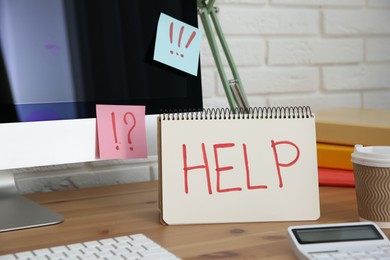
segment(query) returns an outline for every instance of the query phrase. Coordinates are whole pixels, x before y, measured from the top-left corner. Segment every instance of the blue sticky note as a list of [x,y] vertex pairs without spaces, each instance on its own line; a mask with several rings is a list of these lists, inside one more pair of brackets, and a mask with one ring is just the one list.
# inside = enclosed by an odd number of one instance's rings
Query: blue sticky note
[[155,40],[154,59],[155,60],[165,64],[196,76],[198,71],[199,55],[202,32],[197,28],[180,21],[161,12],[158,23],[156,41]]

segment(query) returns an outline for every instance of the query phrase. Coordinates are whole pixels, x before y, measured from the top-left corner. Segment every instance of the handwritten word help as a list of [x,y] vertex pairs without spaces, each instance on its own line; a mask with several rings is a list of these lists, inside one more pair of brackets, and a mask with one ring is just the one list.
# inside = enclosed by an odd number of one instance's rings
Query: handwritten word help
[[[246,144],[238,145],[234,143],[220,143],[212,145],[213,155],[208,154],[205,143],[201,143],[198,152],[202,153],[203,162],[197,165],[193,165],[189,163],[192,155],[189,152],[186,144],[182,144],[183,171],[184,191],[187,195],[190,191],[189,189],[190,184],[189,177],[190,174],[204,174],[205,182],[209,195],[214,194],[213,185],[217,193],[236,192],[242,191],[244,189],[250,190],[263,189],[268,189],[268,185],[255,185],[251,183],[251,174],[260,174],[256,172],[254,173],[251,170],[250,163],[248,157],[248,150]],[[278,141],[270,140],[270,152],[272,152],[276,171],[275,172],[275,179],[276,177],[280,188],[284,188],[283,177],[283,168],[293,167],[295,163],[299,160],[300,154],[300,148],[294,143],[286,140]],[[245,172],[241,174],[246,180],[246,186],[244,187],[237,186],[233,187],[226,187],[223,185],[224,181],[224,173],[234,170],[235,165],[221,165],[220,161],[224,158],[221,152],[226,149],[239,149],[242,156],[241,160],[237,159],[234,163],[241,162],[244,166]],[[295,157],[291,160],[287,162],[280,162],[278,148],[282,146],[287,146],[288,149],[293,149],[295,153]],[[216,168],[214,170],[210,168],[210,160],[214,160]],[[212,174],[215,174],[215,184],[212,183]],[[192,146],[191,153],[195,152]]]

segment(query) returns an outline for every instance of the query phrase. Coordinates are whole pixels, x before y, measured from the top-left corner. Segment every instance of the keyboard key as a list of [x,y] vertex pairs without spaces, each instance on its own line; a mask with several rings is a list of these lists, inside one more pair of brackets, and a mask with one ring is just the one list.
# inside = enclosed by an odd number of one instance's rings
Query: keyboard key
[[60,253],[70,250],[65,246],[54,246],[56,247],[51,247],[50,250],[54,253]]
[[29,258],[33,258],[34,256],[33,252],[29,251],[25,252],[21,252],[16,254],[17,259],[18,258],[25,259]]
[[17,259],[15,255],[13,254],[9,254],[1,256],[1,260],[12,260]]
[[108,239],[105,239],[99,240],[100,243],[104,245],[112,245],[117,243],[118,242],[111,238]]

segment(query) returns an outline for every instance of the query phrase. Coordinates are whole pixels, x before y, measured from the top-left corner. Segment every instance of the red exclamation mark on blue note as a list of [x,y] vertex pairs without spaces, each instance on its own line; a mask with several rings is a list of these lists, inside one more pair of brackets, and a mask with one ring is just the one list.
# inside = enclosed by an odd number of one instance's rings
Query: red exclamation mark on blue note
[[[173,43],[174,24],[174,22],[172,22],[170,23],[169,32],[169,37],[171,45],[172,47]],[[182,48],[181,47],[181,44],[182,38],[185,28],[184,26],[181,26],[180,29],[178,41],[178,49]],[[186,50],[188,48],[195,37],[197,32],[193,31],[190,36],[185,46]],[[170,52],[170,54],[174,55],[175,54],[180,57],[183,58],[184,58],[184,54],[182,53],[176,52],[171,49]]]

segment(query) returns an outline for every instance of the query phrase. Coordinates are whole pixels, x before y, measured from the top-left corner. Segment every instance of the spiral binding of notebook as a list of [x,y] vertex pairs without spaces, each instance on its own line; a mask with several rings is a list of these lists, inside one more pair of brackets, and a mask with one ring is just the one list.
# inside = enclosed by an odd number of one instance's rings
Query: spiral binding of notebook
[[290,106],[288,107],[251,107],[247,109],[239,108],[232,109],[230,108],[206,108],[202,110],[196,111],[191,111],[187,112],[178,110],[165,110],[161,112],[161,116],[162,120],[201,120],[242,119],[282,119],[291,118],[295,119],[304,118],[312,118],[313,115],[309,106]]

